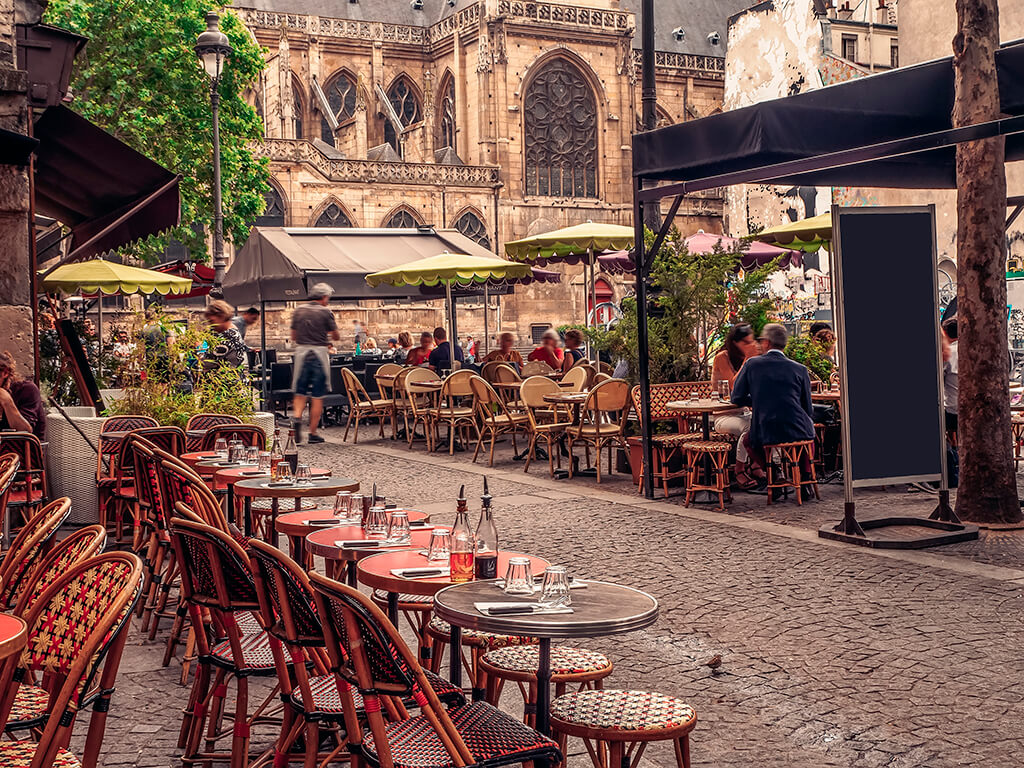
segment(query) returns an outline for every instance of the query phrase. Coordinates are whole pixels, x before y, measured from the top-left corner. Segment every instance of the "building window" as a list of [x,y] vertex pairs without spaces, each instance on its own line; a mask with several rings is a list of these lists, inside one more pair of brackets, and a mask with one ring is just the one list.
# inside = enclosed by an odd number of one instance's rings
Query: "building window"
[[552,328],[551,324],[547,323],[548,324],[531,324],[530,328],[531,342],[535,345],[539,345],[543,343],[543,334],[548,330]]
[[385,222],[384,227],[389,228],[413,228],[417,227],[419,223],[412,213],[405,209],[401,209],[397,211]]
[[315,224],[316,227],[335,228],[346,228],[352,226],[351,222],[340,206],[332,202],[324,210],[318,218]]
[[304,125],[305,103],[304,91],[297,76],[293,74],[292,78],[293,114],[293,135],[295,139],[300,139],[304,138]]
[[847,60],[853,62],[857,62],[857,37],[854,35],[843,35],[841,39],[842,53],[842,57]]
[[[388,99],[404,129],[422,120],[420,104],[413,88],[405,77],[401,77],[392,84],[387,93]],[[385,141],[391,145],[401,155],[401,149],[395,127],[390,120],[385,119],[384,126]]]
[[282,197],[275,187],[271,186],[270,190],[264,195],[265,203],[265,209],[263,213],[255,219],[254,226],[271,227],[280,227],[285,226],[285,211]]
[[[325,95],[336,120],[340,124],[353,117],[355,112],[357,90],[355,81],[347,74],[342,72],[330,81],[324,90]],[[333,146],[334,138],[333,132],[326,118],[321,116],[321,139]]]
[[454,78],[448,76],[446,85],[442,90],[441,95],[438,148],[450,147],[453,151],[457,150],[456,143],[456,122],[455,99],[455,89]]
[[483,221],[473,211],[466,211],[455,221],[455,228],[462,234],[485,248],[490,249],[491,245],[490,239]]
[[899,63],[898,44],[896,41],[892,41],[890,47],[890,66],[893,68],[899,68]]
[[557,58],[546,65],[529,84],[524,95],[524,134],[526,175],[525,184],[527,195],[597,198],[597,119],[595,96],[580,70],[565,58]]

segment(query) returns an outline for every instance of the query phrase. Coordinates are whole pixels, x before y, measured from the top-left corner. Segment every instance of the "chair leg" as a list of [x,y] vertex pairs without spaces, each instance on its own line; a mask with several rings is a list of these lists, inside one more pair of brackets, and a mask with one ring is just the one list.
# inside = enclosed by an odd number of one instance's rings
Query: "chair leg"
[[489,452],[489,467],[493,468],[494,454],[495,444],[497,432],[497,428],[491,427],[490,449]]
[[[531,462],[535,457],[535,448],[537,437],[537,433],[532,433],[527,449],[524,465],[524,473],[528,473],[529,466]],[[549,463],[550,461],[550,454],[549,456]]]
[[690,752],[688,734],[674,739],[674,745],[678,768],[690,768]]
[[346,427],[345,432],[343,436],[343,442],[347,442],[349,432],[355,412],[355,408],[352,405],[350,400],[349,414],[346,423]]
[[362,414],[360,409],[357,408],[353,410],[355,414],[354,431],[354,444],[358,444],[358,433]]
[[[248,679],[244,677],[236,677],[236,696],[235,719],[233,726],[231,758],[231,768],[246,768],[249,762],[248,755],[250,736],[250,726],[248,720]],[[316,751],[319,744],[313,744],[311,748]]]

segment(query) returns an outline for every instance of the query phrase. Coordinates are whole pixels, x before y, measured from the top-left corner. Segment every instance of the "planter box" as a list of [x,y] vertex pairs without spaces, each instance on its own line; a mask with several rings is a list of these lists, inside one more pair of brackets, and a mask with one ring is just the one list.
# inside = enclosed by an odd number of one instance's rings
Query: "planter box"
[[[52,411],[46,416],[47,468],[51,498],[70,497],[72,505],[68,523],[84,526],[99,523],[96,477],[97,456],[93,449],[69,421],[59,411]],[[64,408],[73,423],[78,427],[97,445],[101,428],[106,417],[96,416],[93,408],[70,407]]]
[[242,420],[246,423],[252,424],[261,428],[266,436],[268,441],[272,439],[275,426],[275,417],[273,413],[259,411],[254,413],[251,417]]

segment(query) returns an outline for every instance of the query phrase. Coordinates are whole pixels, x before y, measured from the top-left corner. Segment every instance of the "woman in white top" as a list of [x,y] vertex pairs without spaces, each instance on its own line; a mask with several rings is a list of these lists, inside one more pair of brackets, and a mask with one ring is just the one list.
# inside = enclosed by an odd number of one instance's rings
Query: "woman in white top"
[[[750,324],[741,323],[733,326],[728,332],[723,349],[714,358],[712,368],[712,378],[713,390],[717,391],[718,381],[728,381],[730,390],[739,371],[746,359],[760,354],[760,348]],[[737,436],[735,476],[740,487],[746,491],[758,486],[757,480],[763,477],[763,470],[748,467],[748,454],[742,438],[749,429],[751,416],[747,409],[739,408],[718,414],[714,423],[714,431]]]

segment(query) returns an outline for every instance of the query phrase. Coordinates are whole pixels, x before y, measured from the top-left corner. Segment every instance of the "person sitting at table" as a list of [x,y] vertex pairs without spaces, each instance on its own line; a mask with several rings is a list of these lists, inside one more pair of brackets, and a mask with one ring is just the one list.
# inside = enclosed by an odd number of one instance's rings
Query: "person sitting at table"
[[565,372],[572,368],[576,363],[585,358],[584,350],[581,348],[584,342],[584,337],[582,332],[578,329],[573,328],[566,331],[565,336],[565,345],[561,369]]
[[425,331],[421,334],[420,341],[420,346],[409,351],[406,358],[406,365],[413,366],[418,366],[424,364],[428,361],[429,356],[434,347],[432,333]]
[[204,311],[204,316],[217,340],[213,347],[206,352],[205,360],[209,362],[216,362],[235,367],[240,367],[247,364],[248,358],[248,350],[241,335],[233,323],[234,313],[234,308],[224,300],[212,300]]
[[[730,399],[736,405],[751,407],[753,411],[750,428],[746,436],[747,450],[750,458],[762,471],[766,471],[768,458],[763,446],[799,441],[813,441],[815,436],[813,421],[810,377],[806,367],[786,357],[783,352],[789,336],[783,325],[772,323],[764,327],[761,338],[769,348],[763,355],[747,358],[735,379]],[[810,473],[809,461],[805,455],[803,460],[808,466],[801,466],[801,472]],[[802,497],[810,499],[810,488],[801,488]],[[782,489],[774,489],[772,498],[781,497]]]
[[515,341],[515,335],[510,332],[502,332],[499,337],[499,349],[493,350],[484,358],[484,362],[503,362],[512,363],[521,368],[523,360],[519,352],[513,348]]
[[560,339],[558,332],[552,328],[548,328],[542,335],[542,343],[531,352],[528,357],[528,361],[540,361],[545,363],[551,367],[555,371],[561,370],[564,357],[562,349],[558,347]]
[[376,341],[374,337],[367,337],[363,345],[362,349],[365,351],[372,351],[377,350],[377,345]]
[[[718,391],[719,382],[726,381],[731,389],[738,374],[747,359],[760,355],[760,349],[752,328],[749,324],[741,323],[731,327],[726,337],[723,349],[716,354],[713,360],[711,381],[713,393]],[[743,408],[718,413],[714,423],[714,431],[732,435],[737,437],[735,474],[739,487],[744,490],[753,490],[759,485],[758,480],[763,479],[764,475],[760,468],[748,466],[748,453],[742,437],[749,431],[751,419],[750,412]]]
[[447,333],[443,327],[436,327],[433,333],[435,345],[428,358],[429,367],[435,371],[450,370],[454,369],[452,354],[454,354],[454,360],[462,363],[465,358],[463,350],[459,345],[453,345],[447,341]]
[[397,340],[397,345],[394,354],[394,361],[399,364],[406,364],[409,353],[412,351],[412,343],[411,336],[407,330],[399,333]]
[[45,438],[46,414],[39,389],[34,383],[19,376],[13,356],[9,352],[5,351],[0,354],[0,430],[12,430],[32,433],[41,440]]

